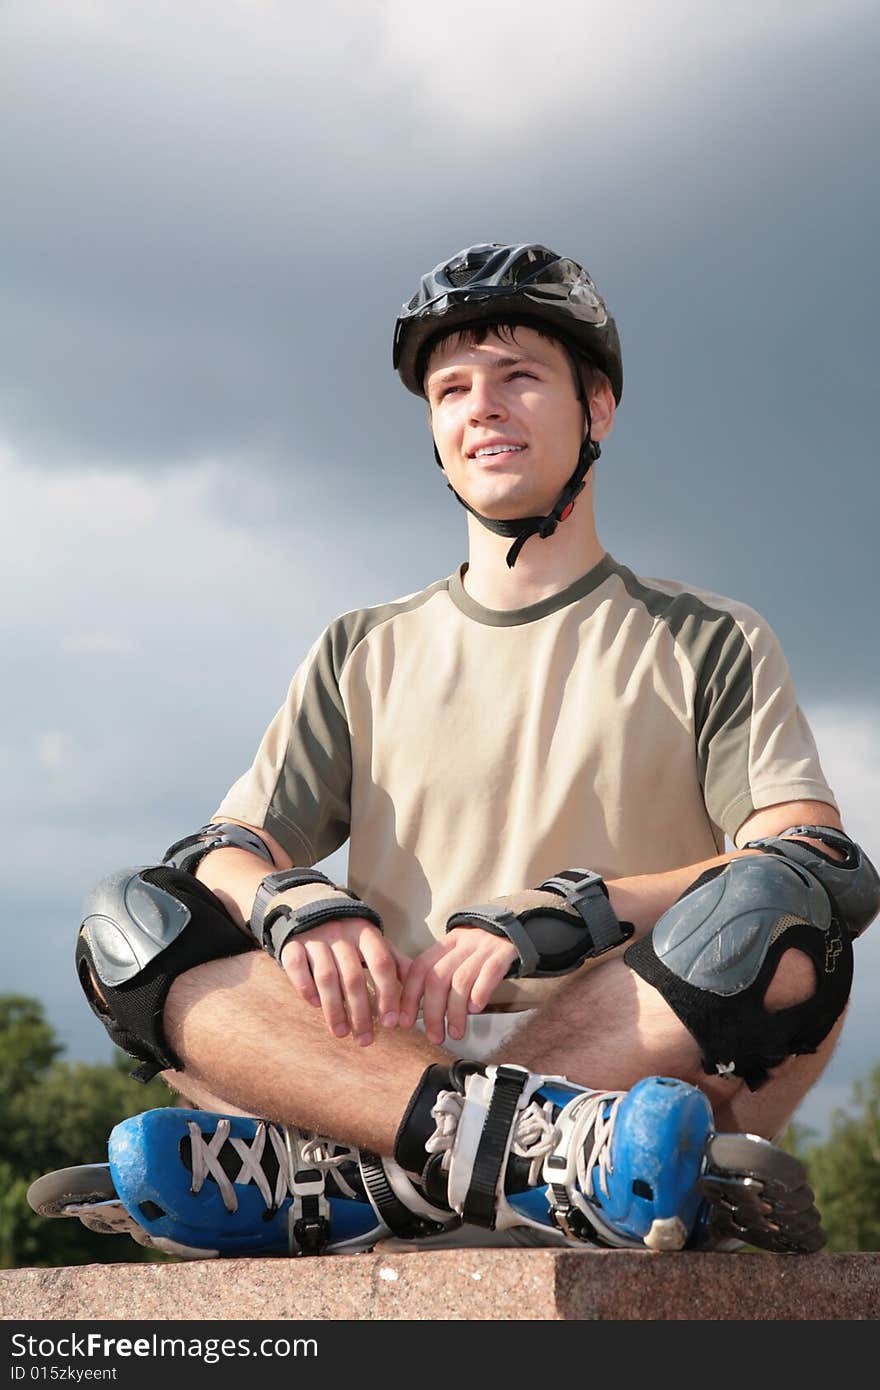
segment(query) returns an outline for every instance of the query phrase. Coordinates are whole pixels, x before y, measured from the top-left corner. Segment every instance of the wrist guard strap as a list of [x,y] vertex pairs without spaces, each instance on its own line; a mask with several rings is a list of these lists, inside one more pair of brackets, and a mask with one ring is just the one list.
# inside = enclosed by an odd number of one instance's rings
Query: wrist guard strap
[[464,909],[452,915],[447,922],[447,933],[456,927],[479,927],[495,935],[506,937],[516,947],[519,957],[508,972],[509,977],[550,977],[570,973],[589,959],[597,957],[629,940],[634,930],[632,924],[619,921],[612,907],[601,875],[589,870],[564,871],[543,881],[538,888]]
[[[364,918],[384,932],[382,917],[347,888],[337,886],[324,874],[315,869],[293,868],[268,875],[259,883],[250,920],[250,929],[261,946],[276,959],[289,939],[330,921],[342,918]],[[323,896],[303,903],[291,902],[288,898],[292,890],[313,885],[324,885],[336,896]]]

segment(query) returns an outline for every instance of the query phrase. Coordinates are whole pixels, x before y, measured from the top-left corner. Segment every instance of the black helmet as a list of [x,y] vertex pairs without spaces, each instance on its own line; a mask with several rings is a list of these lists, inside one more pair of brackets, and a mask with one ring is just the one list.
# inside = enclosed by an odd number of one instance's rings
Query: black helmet
[[394,334],[393,365],[410,391],[424,396],[423,379],[427,358],[435,340],[460,328],[484,322],[512,322],[530,325],[559,338],[576,355],[587,359],[607,375],[617,404],[622,396],[623,377],[620,344],[616,325],[590,276],[578,263],[538,244],[503,245],[479,244],[461,251],[422,278],[418,291],[400,311]]
[[[560,340],[577,362],[584,358],[607,375],[617,404],[622,396],[623,377],[620,344],[616,325],[589,274],[578,263],[537,244],[483,244],[467,247],[423,277],[415,295],[402,308],[395,325],[393,363],[407,389],[424,397],[424,373],[430,351],[440,337],[473,325],[507,323],[533,327]],[[502,520],[482,516],[450,487],[459,502],[487,528],[514,541],[507,554],[507,565],[512,568],[525,542],[534,534],[545,540],[570,513],[601,446],[592,440],[589,399],[579,371],[575,372],[585,413],[586,431],[574,471],[548,515]],[[435,445],[435,460],[443,467]]]

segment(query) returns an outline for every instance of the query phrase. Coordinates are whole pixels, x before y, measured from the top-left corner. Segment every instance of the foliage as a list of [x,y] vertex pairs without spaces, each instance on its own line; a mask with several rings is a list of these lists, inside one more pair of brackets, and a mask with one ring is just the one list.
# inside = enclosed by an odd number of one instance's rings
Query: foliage
[[128,1076],[132,1062],[119,1051],[109,1064],[70,1063],[61,1059],[62,1050],[38,1000],[24,996],[0,994],[0,1267],[63,1265],[136,1260],[156,1257],[124,1236],[99,1236],[72,1219],[51,1220],[39,1217],[27,1206],[26,1191],[33,1179],[53,1169],[106,1160],[108,1134],[119,1120],[147,1109],[173,1103],[173,1096],[158,1079],[142,1087]]
[[805,1161],[828,1238],[829,1251],[880,1251],[880,1065],[876,1065],[867,1078],[853,1085],[849,1107],[834,1112],[826,1143],[808,1145],[805,1135],[795,1136],[794,1149]]

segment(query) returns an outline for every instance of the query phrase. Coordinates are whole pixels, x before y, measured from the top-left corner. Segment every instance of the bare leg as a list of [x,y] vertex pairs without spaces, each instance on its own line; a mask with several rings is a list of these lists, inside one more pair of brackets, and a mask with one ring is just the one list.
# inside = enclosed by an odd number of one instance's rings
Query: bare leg
[[[279,969],[266,955],[250,953],[196,967],[174,981],[165,1010],[165,1027],[172,1046],[186,1061],[185,1073],[168,1073],[166,1079],[198,1104],[274,1119],[390,1155],[400,1121],[426,1065],[449,1062],[451,1056],[413,1032],[382,1032],[368,1049],[328,1036],[321,1013],[302,1004]],[[499,1051],[496,1060],[508,1060],[591,1087],[625,1090],[642,1077],[654,1074],[674,1075],[701,1087],[713,1103],[719,1128],[746,1129],[769,1137],[779,1131],[828,1062],[841,1025],[814,1056],[791,1059],[754,1095],[735,1079],[708,1077],[702,1072],[697,1044],[659,994],[618,958],[570,982]],[[815,983],[810,961],[793,950],[784,956],[767,996],[768,1005],[779,1008],[808,996]]]
[[321,1013],[302,1003],[277,965],[266,955],[255,952],[203,964],[178,977],[170,990],[164,1013],[165,1032],[174,1051],[186,1061],[185,1073],[166,1073],[166,1080],[201,1105],[222,1096],[239,1112],[287,1123],[381,1153],[391,1154],[398,1125],[425,1068],[433,1062],[449,1063],[450,1055],[429,1044],[421,1034],[381,1030],[370,1048],[359,1048],[350,1038],[338,1039],[329,1036]]
[[[789,1058],[757,1093],[750,1092],[738,1078],[710,1077],[703,1072],[697,1044],[656,990],[617,958],[584,976],[574,977],[554,998],[552,1002],[502,1046],[494,1060],[516,1062],[546,1074],[560,1074],[581,1085],[624,1090],[646,1075],[672,1075],[701,1088],[712,1103],[718,1129],[747,1131],[770,1138],[782,1128],[829,1061],[842,1026],[842,1019],[814,1055]],[[816,985],[811,960],[795,949],[784,955],[764,999],[770,1009],[784,1008],[809,997]]]

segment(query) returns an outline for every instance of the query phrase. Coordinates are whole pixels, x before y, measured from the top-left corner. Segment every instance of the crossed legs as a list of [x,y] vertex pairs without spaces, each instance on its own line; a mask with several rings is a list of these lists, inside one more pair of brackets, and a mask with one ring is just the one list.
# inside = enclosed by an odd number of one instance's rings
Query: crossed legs
[[[450,1054],[427,1042],[419,1032],[384,1031],[367,1050],[328,1035],[321,1013],[302,1003],[276,964],[263,954],[254,952],[192,968],[174,982],[165,1007],[165,1031],[174,1051],[186,1061],[185,1072],[164,1072],[167,1082],[201,1108],[266,1117],[389,1155],[403,1114],[425,1068],[432,1063],[449,1064]],[[644,1075],[672,1075],[702,1088],[713,1106],[717,1129],[744,1130],[769,1138],[779,1133],[827,1064],[842,1028],[842,1018],[815,1054],[788,1059],[759,1091],[751,1094],[737,1078],[707,1077],[701,1070],[698,1045],[655,990],[616,957],[571,979],[502,1046],[492,1060],[515,1062],[534,1071],[565,1076],[577,1084],[600,1089],[627,1089]],[[807,998],[814,988],[813,965],[797,951],[784,955],[767,995],[767,1007],[780,1008]]]

